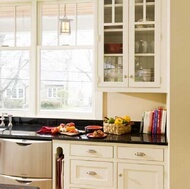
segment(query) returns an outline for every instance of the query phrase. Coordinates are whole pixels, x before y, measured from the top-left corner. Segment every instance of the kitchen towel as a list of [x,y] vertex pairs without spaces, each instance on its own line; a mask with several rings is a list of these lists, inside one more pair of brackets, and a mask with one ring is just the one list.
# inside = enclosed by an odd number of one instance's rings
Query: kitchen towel
[[51,132],[54,127],[46,126],[42,126],[42,128],[36,132],[40,134],[47,133],[51,133]]
[[62,153],[61,155],[57,157],[56,162],[56,189],[64,189],[63,182],[64,184],[64,179],[63,181],[64,175],[63,177],[64,173],[64,156]]

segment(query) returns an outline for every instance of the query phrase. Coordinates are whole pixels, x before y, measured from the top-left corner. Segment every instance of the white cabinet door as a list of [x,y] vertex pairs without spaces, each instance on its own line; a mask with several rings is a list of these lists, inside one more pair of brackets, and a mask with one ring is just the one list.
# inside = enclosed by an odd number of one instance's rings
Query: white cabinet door
[[129,41],[130,46],[129,51],[129,87],[160,87],[160,76],[161,78],[160,71],[161,66],[160,57],[160,18],[161,12],[160,5],[160,1],[152,0],[141,0],[135,1],[133,0],[129,2]]
[[97,75],[98,76],[97,85],[98,89],[103,91],[132,92],[142,92],[163,91],[162,87],[163,83],[163,78],[165,78],[164,71],[167,67],[165,63],[161,65],[162,60],[161,45],[165,43],[161,38],[162,18],[161,1],[151,0],[106,0],[98,2],[98,50],[97,54],[98,58]]
[[163,166],[155,165],[148,165],[136,164],[122,163],[118,163],[118,189],[163,189]]
[[99,6],[99,10],[98,14],[99,18],[98,35],[99,33],[98,59],[99,57],[98,66],[98,86],[103,88],[110,87],[112,88],[128,87],[128,80],[127,76],[128,70],[128,59],[125,57],[128,57],[128,45],[124,45],[124,41],[129,40],[127,39],[128,33],[128,0],[114,0],[112,1],[110,0],[98,1]]

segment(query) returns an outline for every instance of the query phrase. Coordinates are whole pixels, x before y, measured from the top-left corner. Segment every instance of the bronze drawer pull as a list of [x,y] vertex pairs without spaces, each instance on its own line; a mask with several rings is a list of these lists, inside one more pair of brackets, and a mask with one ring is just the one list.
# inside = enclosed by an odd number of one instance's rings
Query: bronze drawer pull
[[89,171],[88,173],[87,171],[87,174],[92,176],[97,175],[97,173],[93,171]]
[[93,154],[97,153],[95,150],[91,149],[90,149],[86,152]]
[[146,154],[142,152],[138,152],[134,154],[137,156],[138,156],[142,157],[146,155]]

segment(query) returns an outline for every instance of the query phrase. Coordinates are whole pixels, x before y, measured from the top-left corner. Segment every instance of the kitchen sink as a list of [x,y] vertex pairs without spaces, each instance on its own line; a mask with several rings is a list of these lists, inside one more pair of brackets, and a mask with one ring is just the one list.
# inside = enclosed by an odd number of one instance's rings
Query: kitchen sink
[[34,131],[27,131],[17,130],[13,130],[12,129],[11,134],[9,130],[6,130],[1,133],[5,135],[9,135],[24,136],[34,136],[39,135]]

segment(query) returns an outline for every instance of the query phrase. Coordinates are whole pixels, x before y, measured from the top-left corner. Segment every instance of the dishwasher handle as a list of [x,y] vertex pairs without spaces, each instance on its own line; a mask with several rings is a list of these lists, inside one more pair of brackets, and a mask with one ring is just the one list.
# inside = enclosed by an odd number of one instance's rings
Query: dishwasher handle
[[33,143],[21,142],[16,142],[17,145],[22,146],[28,146],[32,144]]
[[20,179],[22,180],[18,179],[15,179],[18,183],[23,184],[27,184],[25,185],[32,183],[32,181],[28,180],[24,180]]

